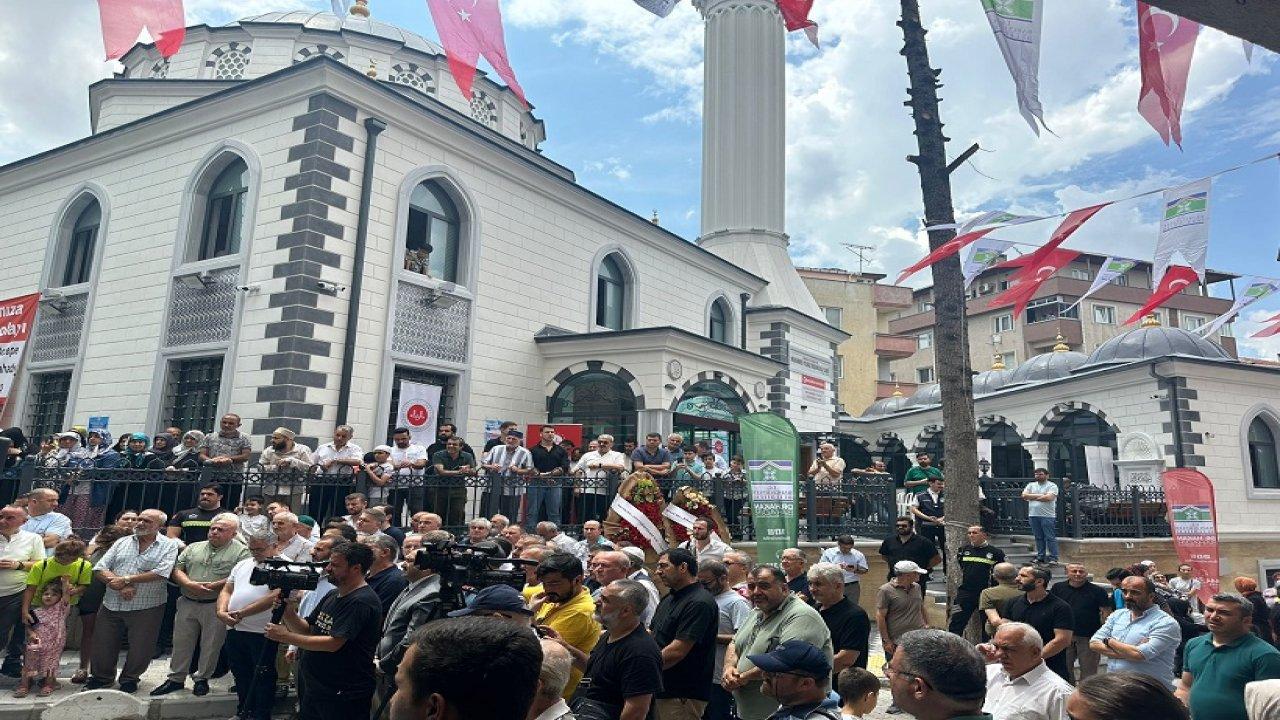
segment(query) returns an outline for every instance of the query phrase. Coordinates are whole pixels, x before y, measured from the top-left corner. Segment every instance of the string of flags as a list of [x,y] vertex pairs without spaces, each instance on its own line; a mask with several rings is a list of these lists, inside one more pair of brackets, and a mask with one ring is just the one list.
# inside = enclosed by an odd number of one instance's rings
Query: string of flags
[[166,58],[171,57],[180,48],[185,36],[185,14],[182,0],[98,0],[99,11],[106,59],[111,60],[120,59],[136,42],[144,29],[152,38],[158,51]]
[[[1190,284],[1204,282],[1213,178],[1254,164],[1280,158],[1280,153],[1273,153],[1178,186],[1149,190],[1124,198],[1053,215],[1037,216],[1018,215],[1005,211],[986,211],[961,224],[952,223],[927,226],[925,231],[958,230],[957,236],[900,272],[898,283],[922,269],[969,248],[961,264],[966,287],[985,270],[996,268],[1017,269],[1009,278],[1009,288],[991,300],[987,307],[1013,306],[1015,318],[1021,314],[1039,287],[1078,257],[1080,253],[1061,245],[1087,221],[1109,206],[1160,193],[1162,198],[1160,226],[1152,264],[1154,290],[1145,305],[1124,322],[1129,325],[1158,308]],[[1000,259],[1011,246],[1025,244],[989,237],[995,230],[1054,218],[1063,218],[1047,242],[1024,255],[1001,263]],[[1244,289],[1231,308],[1199,330],[1208,336],[1248,306],[1280,289],[1280,278],[1250,277]],[[1114,256],[1107,258],[1087,291],[1071,307],[1077,307],[1082,301],[1136,265],[1138,260]],[[1262,337],[1280,333],[1280,315],[1274,317],[1275,326],[1253,336]]]
[[[818,35],[818,24],[808,18],[815,0],[775,0],[777,6],[788,32],[803,31],[815,47],[820,47]],[[681,0],[632,0],[639,6],[661,18],[668,17]]]
[[[1182,147],[1181,117],[1193,55],[1201,24],[1137,0],[1138,42],[1141,83],[1138,104],[1139,113],[1157,132],[1166,146],[1172,142]],[[1044,0],[980,0],[1014,83],[1020,113],[1038,137],[1042,125],[1047,131],[1038,94],[1038,76]],[[1242,47],[1247,62],[1252,63],[1253,44],[1242,39]]]

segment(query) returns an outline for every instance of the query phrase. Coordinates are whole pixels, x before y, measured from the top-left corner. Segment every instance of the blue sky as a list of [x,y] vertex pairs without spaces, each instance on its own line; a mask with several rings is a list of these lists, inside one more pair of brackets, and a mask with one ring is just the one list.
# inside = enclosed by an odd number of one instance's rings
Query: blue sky
[[[1276,56],[1258,47],[1249,66],[1237,40],[1206,28],[1199,38],[1184,118],[1184,151],[1165,147],[1136,111],[1138,84],[1134,7],[1132,0],[1081,0],[1046,4],[1040,83],[1048,124],[1058,134],[1035,137],[1017,113],[1013,87],[978,0],[925,0],[924,11],[933,63],[943,69],[943,115],[953,155],[975,140],[991,152],[978,153],[972,163],[992,180],[965,166],[953,177],[958,213],[1000,208],[1034,214],[1054,213],[1185,181],[1280,149],[1280,85],[1275,81]],[[700,178],[701,27],[697,14],[686,0],[663,21],[622,0],[503,0],[510,60],[547,130],[546,155],[574,170],[581,183],[646,217],[656,208],[664,226],[689,239],[697,237]],[[889,0],[816,0],[813,16],[821,25],[824,48],[815,52],[798,33],[788,43],[788,227],[797,264],[857,268],[856,261],[840,244],[875,245],[870,270],[892,274],[923,254],[924,240],[917,231],[921,204],[914,168],[902,159],[915,148],[903,93],[906,81],[896,3]],[[0,47],[0,163],[72,140],[87,133],[86,85],[112,69],[102,62],[95,7],[84,0],[56,0],[24,7],[26,33],[10,33]],[[1220,270],[1279,276],[1280,160],[1227,175],[1214,184],[1209,266]],[[1107,208],[1079,231],[1069,247],[1149,258],[1154,248],[1157,198]],[[304,6],[327,8],[328,0],[186,0],[191,19],[220,24],[245,15]],[[374,16],[434,38],[434,29],[423,0],[369,0]],[[61,82],[34,90],[27,55],[51,58],[46,70]],[[1255,329],[1250,320],[1280,312],[1280,299],[1272,298],[1238,324],[1237,337]],[[1025,227],[1008,238],[1040,243],[1053,230],[1051,221]],[[1280,340],[1244,342],[1243,350],[1275,359]]]

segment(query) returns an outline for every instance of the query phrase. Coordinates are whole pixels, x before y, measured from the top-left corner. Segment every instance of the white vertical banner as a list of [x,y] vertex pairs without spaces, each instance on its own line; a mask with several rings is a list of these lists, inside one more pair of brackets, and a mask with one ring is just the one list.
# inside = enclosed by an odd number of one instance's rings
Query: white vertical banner
[[399,392],[399,404],[397,410],[397,425],[408,428],[410,432],[412,442],[424,446],[429,446],[436,441],[439,406],[443,388],[441,386],[401,380]]
[[1165,190],[1163,198],[1164,207],[1153,264],[1154,268],[1153,287],[1157,287],[1170,264],[1190,266],[1203,279],[1205,275],[1205,267],[1209,230],[1211,179],[1206,178],[1175,188]]
[[1042,0],[981,0],[988,19],[1015,84],[1020,113],[1037,135],[1044,124],[1043,111],[1038,95],[1038,73],[1043,5]]
[[1087,480],[1090,485],[1106,489],[1114,488],[1114,468],[1112,452],[1110,446],[1083,446],[1087,469]]

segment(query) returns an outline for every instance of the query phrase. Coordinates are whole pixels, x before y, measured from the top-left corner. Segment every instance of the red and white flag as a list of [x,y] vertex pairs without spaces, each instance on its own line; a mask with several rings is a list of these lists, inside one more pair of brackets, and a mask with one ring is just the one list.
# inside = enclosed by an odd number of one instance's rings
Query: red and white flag
[[1180,122],[1189,71],[1200,24],[1151,5],[1138,0],[1139,50],[1142,83],[1138,108],[1140,113],[1160,135],[1166,146],[1171,140],[1181,148],[1182,136]]
[[485,57],[523,104],[528,105],[523,91],[508,60],[500,9],[498,0],[426,0],[448,59],[451,74],[465,98],[471,99],[477,61],[480,56]]
[[0,415],[2,415],[10,394],[23,357],[25,346],[31,334],[40,297],[39,292],[0,301]]
[[185,14],[182,0],[98,0],[106,59],[113,60],[121,57],[138,42],[140,34],[145,29],[151,37],[162,56],[167,58],[175,54],[182,44],[185,34]]
[[1162,305],[1189,285],[1199,282],[1199,277],[1194,268],[1183,265],[1171,265],[1167,269],[1146,304],[1125,321],[1126,325],[1134,323]]
[[[1041,285],[1079,256],[1079,251],[1057,247],[1036,260],[1035,264],[1025,264],[1015,276],[1016,280],[1007,290],[991,300],[988,307],[993,308],[1013,304],[1015,318],[1021,315],[1028,303]],[[1033,256],[1029,255],[1014,261],[1020,264]]]
[[1003,263],[1004,268],[1018,266],[1023,268],[1012,276],[1011,281],[1018,281],[1032,277],[1041,266],[1044,260],[1057,250],[1062,243],[1090,218],[1111,203],[1105,203],[1071,211],[1054,232],[1048,242],[1025,256]]
[[1277,322],[1249,336],[1251,338],[1265,338],[1280,334],[1280,322]]
[[818,36],[818,25],[808,17],[815,0],[776,0],[778,8],[783,18],[786,28],[790,32],[802,29],[815,47],[820,47]]

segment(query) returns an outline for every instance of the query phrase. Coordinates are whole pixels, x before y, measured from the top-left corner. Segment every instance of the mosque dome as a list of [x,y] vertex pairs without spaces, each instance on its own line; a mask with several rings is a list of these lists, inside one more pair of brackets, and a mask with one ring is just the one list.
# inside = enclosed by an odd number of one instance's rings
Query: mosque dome
[[861,417],[868,418],[887,416],[904,409],[907,399],[897,387],[891,397],[881,399],[876,401],[863,412]]
[[228,26],[255,24],[294,25],[309,30],[332,32],[358,33],[399,43],[405,48],[431,55],[445,55],[442,47],[418,34],[391,24],[352,13],[340,19],[331,12],[290,11],[286,12],[270,12],[244,18]]
[[1218,344],[1198,334],[1179,328],[1162,326],[1154,316],[1150,315],[1143,319],[1141,326],[1108,340],[1091,353],[1081,367],[1089,369],[1169,356],[1180,356],[1229,361],[1234,360],[1230,354]]
[[1035,356],[1017,367],[1011,374],[1005,386],[1029,384],[1059,379],[1070,376],[1072,371],[1084,364],[1088,358],[1083,353],[1071,351],[1060,334],[1052,352]]
[[920,408],[940,404],[941,396],[941,388],[940,383],[935,383],[922,386],[902,404],[902,409],[913,408]]
[[1014,371],[1006,368],[1001,357],[996,355],[991,369],[977,374],[973,377],[973,393],[975,397],[992,393],[1002,388],[1009,383]]

